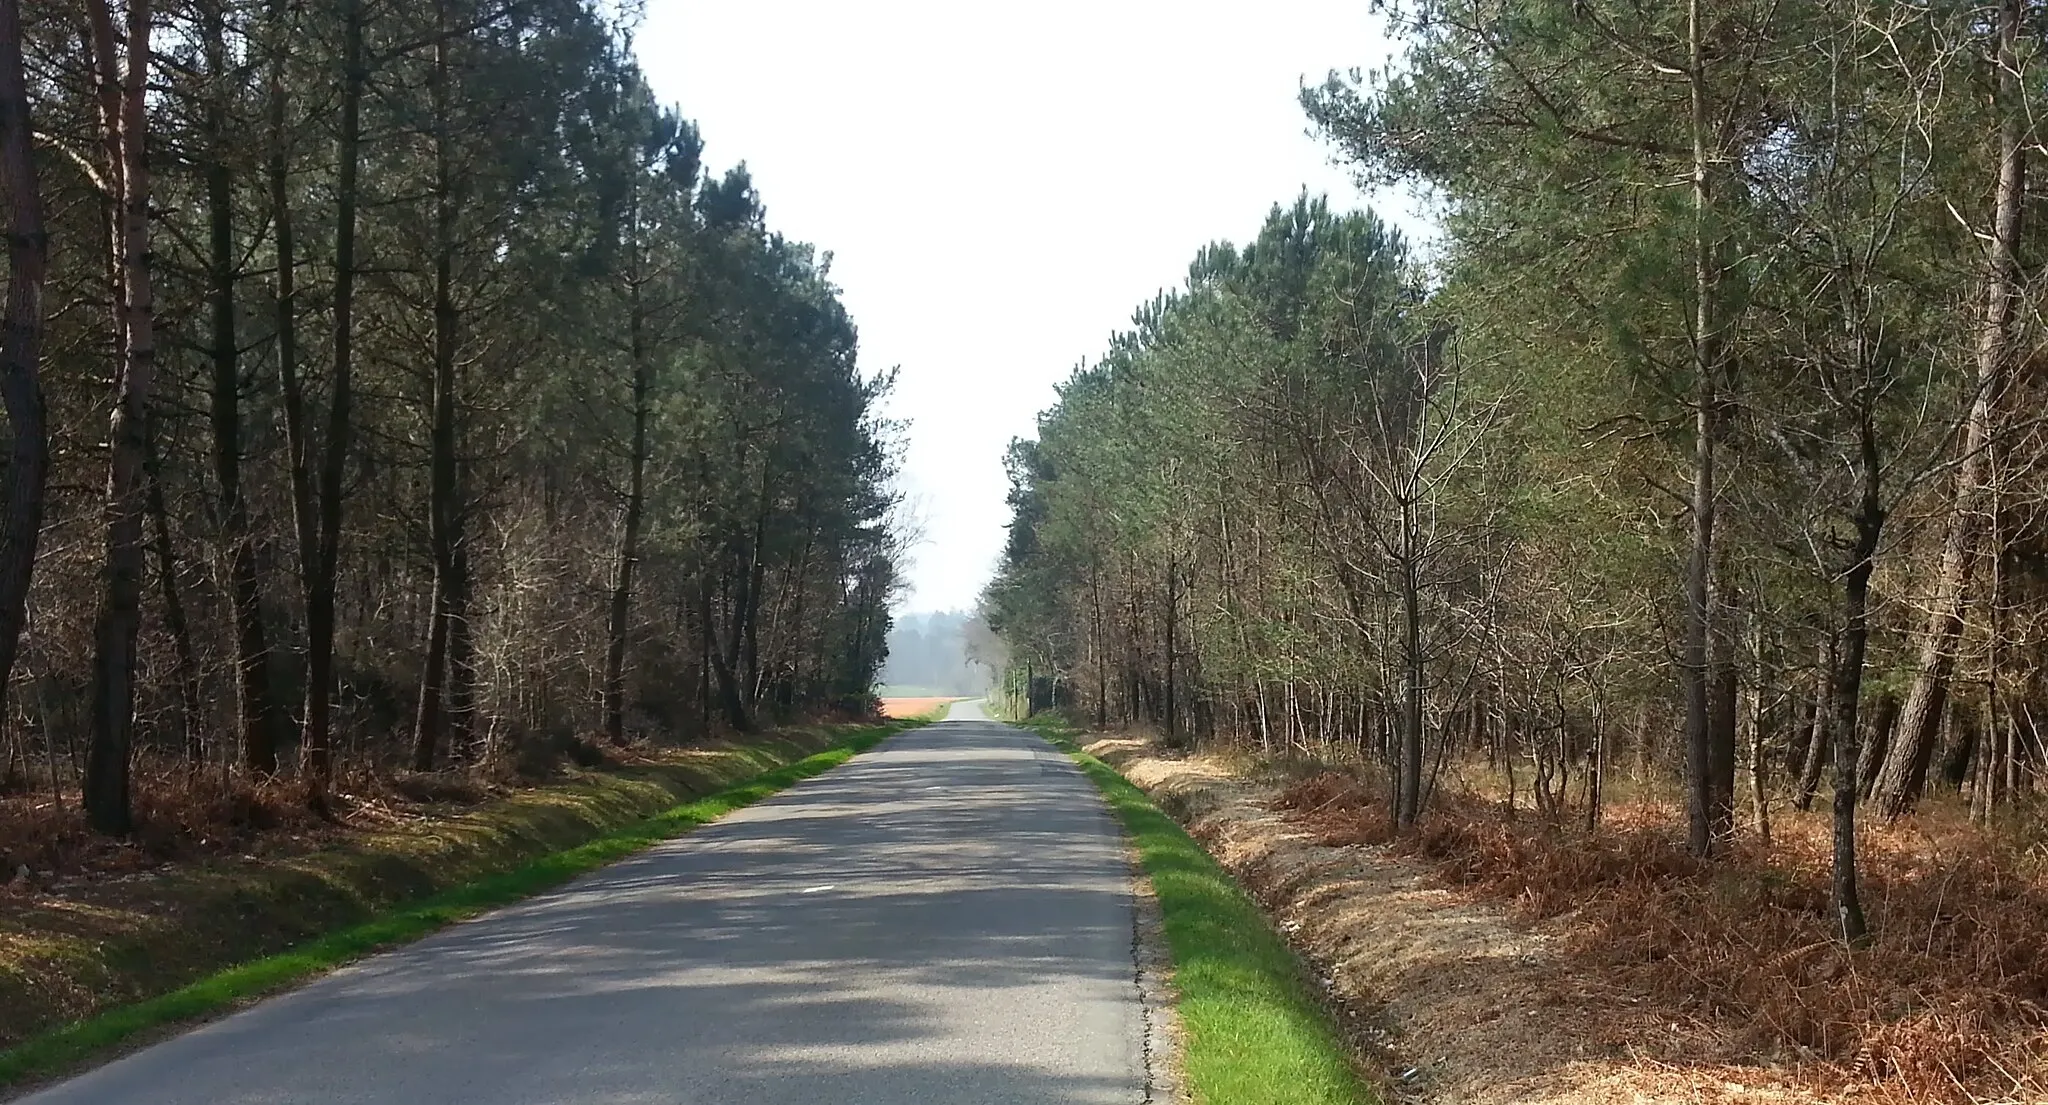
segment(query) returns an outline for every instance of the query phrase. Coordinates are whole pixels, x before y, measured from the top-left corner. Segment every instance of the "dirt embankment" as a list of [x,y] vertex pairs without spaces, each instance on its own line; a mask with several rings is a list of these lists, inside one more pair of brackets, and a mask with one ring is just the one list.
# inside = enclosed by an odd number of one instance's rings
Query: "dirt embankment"
[[[618,752],[606,767],[571,770],[559,780],[536,786],[483,789],[450,776],[439,794],[334,795],[340,822],[275,826],[242,840],[239,852],[205,852],[168,859],[147,840],[95,844],[96,852],[66,871],[28,865],[19,879],[0,878],[0,1049],[73,1020],[172,990],[233,964],[282,950],[302,940],[365,920],[383,909],[511,869],[550,852],[577,846],[681,803],[800,759],[846,736],[847,727],[819,726],[760,735],[741,743]],[[22,840],[0,840],[23,855]],[[417,777],[415,790],[437,779]]]
[[1569,917],[1527,926],[1513,924],[1501,907],[1445,887],[1425,864],[1372,844],[1329,845],[1273,805],[1284,785],[1219,757],[1165,757],[1143,741],[1110,739],[1087,748],[1150,793],[1254,893],[1322,976],[1359,1051],[1381,1068],[1388,1100],[1453,1105],[1669,1105],[1729,1102],[1806,1103],[1843,1099],[1818,1096],[1795,1063],[1760,1063],[1732,1034],[1600,977],[1562,954],[1560,934]]

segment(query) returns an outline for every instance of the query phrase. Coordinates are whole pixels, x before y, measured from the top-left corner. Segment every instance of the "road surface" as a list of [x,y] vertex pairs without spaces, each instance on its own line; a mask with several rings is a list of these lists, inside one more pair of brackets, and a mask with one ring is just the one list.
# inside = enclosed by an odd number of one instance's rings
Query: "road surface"
[[1084,776],[1032,735],[987,721],[973,703],[960,703],[951,720],[899,735],[835,771],[553,892],[360,964],[26,1098],[34,1105],[918,1105],[1135,1105],[1145,1099],[1142,1017],[1134,978],[1132,897],[1118,830]]

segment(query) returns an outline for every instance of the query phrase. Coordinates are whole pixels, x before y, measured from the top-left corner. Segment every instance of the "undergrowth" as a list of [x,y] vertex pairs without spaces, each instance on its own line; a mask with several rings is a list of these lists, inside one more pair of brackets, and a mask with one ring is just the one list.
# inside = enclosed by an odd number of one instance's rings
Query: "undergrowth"
[[389,771],[348,764],[316,795],[302,777],[256,777],[215,764],[193,765],[181,760],[139,755],[132,768],[135,833],[116,840],[94,831],[87,822],[75,783],[54,791],[32,787],[0,796],[0,881],[26,867],[39,882],[65,877],[118,875],[216,857],[287,852],[346,839],[351,834],[453,809],[476,807],[491,800],[560,779],[571,764],[580,769],[648,767],[662,763],[663,751],[653,745],[607,746],[586,738],[563,738],[539,750],[529,741],[518,753],[438,772]]
[[1863,1087],[1899,1101],[2041,1100],[2048,1041],[2048,859],[2011,833],[1982,829],[1936,810],[1893,826],[1868,826],[1860,836],[1864,897],[1874,932],[1869,944],[1850,950],[1835,935],[1829,884],[1829,824],[1825,814],[1781,815],[1771,844],[1747,837],[1717,861],[1697,861],[1685,851],[1679,810],[1649,799],[1612,808],[1594,831],[1529,815],[1511,816],[1497,803],[1471,792],[1442,794],[1414,833],[1396,838],[1387,819],[1381,790],[1348,773],[1328,770],[1293,782],[1278,803],[1327,845],[1382,843],[1430,862],[1445,880],[1503,902],[1523,921],[1555,919],[1572,956],[1686,1016],[1735,1033],[1760,1056],[1802,1063],[1827,1088]]

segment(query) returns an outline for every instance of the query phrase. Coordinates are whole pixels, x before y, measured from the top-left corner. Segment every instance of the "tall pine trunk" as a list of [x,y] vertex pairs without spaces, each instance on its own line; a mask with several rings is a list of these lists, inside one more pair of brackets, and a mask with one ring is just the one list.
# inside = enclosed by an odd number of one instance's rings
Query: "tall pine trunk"
[[615,743],[625,742],[624,711],[627,649],[629,644],[632,602],[644,507],[645,471],[649,454],[648,434],[653,378],[652,360],[645,346],[645,323],[639,267],[638,210],[630,215],[634,223],[634,268],[629,289],[629,353],[632,364],[632,423],[627,494],[610,597],[603,690],[604,725],[607,736]]
[[1175,557],[1170,552],[1166,564],[1166,603],[1164,615],[1164,681],[1163,712],[1165,739],[1169,747],[1180,747],[1181,742],[1176,711],[1177,654],[1178,590],[1178,569]]
[[323,454],[318,475],[317,544],[313,562],[307,570],[307,688],[302,746],[307,770],[315,779],[324,779],[331,773],[331,735],[338,569],[346,469],[350,448],[353,356],[353,307],[357,273],[356,244],[361,138],[361,109],[367,78],[363,0],[344,0],[342,79],[337,157],[332,389]]
[[18,0],[0,0],[0,196],[9,215],[8,242],[9,276],[4,316],[0,318],[0,401],[4,401],[11,437],[5,480],[5,501],[0,507],[0,717],[6,717],[7,694],[26,616],[26,601],[36,559],[44,509],[49,458],[47,422],[38,366],[43,338],[43,295],[47,273],[48,241],[32,154],[32,137],[22,49],[22,27]]
[[433,580],[427,639],[415,720],[412,767],[419,772],[436,768],[444,722],[444,697],[449,681],[449,648],[457,619],[466,619],[467,589],[457,565],[457,549],[463,539],[457,449],[457,330],[460,321],[453,299],[455,215],[449,129],[450,81],[446,4],[439,4],[431,86],[435,152],[434,210],[435,238],[433,325],[429,445],[429,538]]
[[1862,733],[1858,757],[1858,777],[1862,799],[1869,800],[1871,788],[1896,730],[1900,712],[1900,702],[1897,695],[1887,692],[1878,695],[1873,703],[1875,709]]
[[[1873,423],[1867,412],[1861,420],[1859,458],[1861,494],[1854,522],[1856,537],[1842,581],[1842,622],[1840,643],[1835,650],[1836,667],[1832,679],[1832,708],[1831,731],[1835,769],[1832,816],[1832,889],[1839,933],[1847,944],[1862,942],[1869,932],[1860,899],[1856,852],[1855,814],[1859,799],[1857,730],[1862,680],[1869,633],[1868,591],[1885,516],[1880,497],[1882,472]],[[1864,385],[1864,402],[1869,402],[1869,386]]]
[[214,469],[220,500],[220,525],[227,549],[230,600],[235,630],[236,711],[243,761],[248,770],[263,775],[274,773],[285,720],[272,691],[267,634],[262,611],[263,584],[247,504],[241,488],[240,371],[237,328],[236,265],[232,176],[227,159],[234,139],[229,132],[226,85],[229,75],[224,2],[214,0],[203,13],[207,70],[217,87],[207,100],[203,121],[208,142],[204,179],[209,226],[208,272],[212,313],[211,356],[213,370],[211,400]]
[[[287,452],[287,465],[299,584],[307,611],[311,609],[311,586],[317,558],[316,515],[311,467],[311,435],[302,379],[299,374],[296,287],[296,242],[291,195],[291,155],[290,102],[286,73],[292,0],[271,0],[266,16],[269,58],[267,171],[275,261],[273,312],[274,343]],[[301,748],[306,768],[317,777],[326,774],[325,749]],[[281,701],[277,706],[281,726],[287,723]]]
[[83,789],[88,818],[96,831],[121,836],[133,829],[130,781],[143,575],[148,414],[155,374],[155,344],[149,242],[149,178],[145,153],[147,76],[150,54],[149,0],[131,0],[127,12],[127,62],[125,74],[117,74],[117,46],[112,16],[106,0],[89,0],[88,7],[100,95],[101,124],[116,204],[118,228],[113,241],[117,263],[115,329],[123,340],[113,408],[109,423],[109,457],[103,516],[105,557],[95,631],[95,653],[91,732]]
[[446,724],[449,757],[461,762],[475,754],[476,672],[474,624],[472,620],[473,584],[467,540],[458,540],[451,554],[451,574],[448,604],[448,668],[446,680]]
[[1423,738],[1422,730],[1425,682],[1420,596],[1420,533],[1413,495],[1405,495],[1401,503],[1401,534],[1399,575],[1402,609],[1402,703],[1398,752],[1396,827],[1404,831],[1414,828],[1419,817],[1422,779]]
[[768,478],[764,470],[761,512],[757,519],[745,602],[746,606],[740,652],[743,700],[751,713],[757,713],[761,688],[761,674],[759,634],[765,584],[767,524],[769,507],[767,498]]
[[1767,671],[1761,659],[1764,653],[1760,624],[1752,633],[1752,653],[1755,677],[1742,694],[1742,725],[1746,727],[1748,763],[1747,777],[1753,829],[1761,841],[1768,844],[1771,838],[1771,830],[1768,791],[1768,748],[1771,729],[1771,718],[1766,707],[1764,683]]
[[726,585],[722,590],[730,594],[733,575],[738,575],[738,594],[730,599],[726,643],[712,651],[720,702],[728,722],[736,731],[749,732],[754,729],[754,719],[742,689],[740,666],[748,620],[753,608],[749,584],[756,574],[755,565],[760,553],[758,536],[751,545],[743,567],[735,574],[729,567],[725,573]]
[[1712,613],[1710,587],[1714,546],[1717,409],[1719,403],[1717,279],[1709,220],[1713,201],[1711,190],[1705,30],[1701,23],[1701,0],[1689,0],[1689,23],[1693,214],[1694,222],[1693,258],[1695,309],[1692,361],[1694,376],[1694,451],[1691,511],[1691,546],[1685,581],[1686,600],[1680,670],[1685,700],[1688,796],[1688,846],[1694,855],[1710,855],[1714,848],[1713,718],[1709,656]]
[[1919,645],[1918,668],[1878,774],[1871,786],[1871,797],[1886,818],[1895,818],[1910,810],[1921,794],[1949,695],[1957,648],[1964,626],[1964,608],[1981,532],[1978,517],[1996,408],[2009,363],[2018,273],[2015,253],[2025,200],[2026,144],[2018,50],[2024,6],[2021,0],[2002,0],[1998,36],[1999,161],[1984,289],[1983,316],[1975,355],[1976,387],[1962,436],[1953,500],[1934,587]]
[[196,769],[204,763],[206,723],[199,664],[177,579],[178,558],[169,527],[166,497],[161,478],[161,468],[152,446],[147,455],[147,509],[150,517],[157,564],[158,588],[163,607],[164,627],[172,642],[180,695],[183,737],[188,763]]
[[1733,838],[1736,820],[1736,769],[1739,738],[1740,688],[1736,626],[1740,594],[1729,580],[1730,573],[1726,548],[1716,548],[1716,563],[1710,587],[1709,718],[1708,766],[1710,787],[1709,820],[1714,849]]
[[1821,653],[1817,682],[1819,687],[1810,721],[1810,736],[1801,767],[1797,792],[1794,801],[1795,808],[1804,811],[1810,809],[1817,794],[1824,767],[1832,753],[1832,681],[1836,665],[1835,640],[1830,636]]

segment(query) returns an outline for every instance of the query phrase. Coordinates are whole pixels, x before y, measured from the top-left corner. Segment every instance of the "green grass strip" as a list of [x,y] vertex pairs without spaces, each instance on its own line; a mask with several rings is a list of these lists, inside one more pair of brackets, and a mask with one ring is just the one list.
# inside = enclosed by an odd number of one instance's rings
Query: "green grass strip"
[[283,952],[229,968],[169,993],[120,1007],[32,1038],[0,1053],[0,1088],[65,1072],[145,1032],[223,1011],[236,1003],[283,990],[372,952],[415,940],[450,924],[514,902],[706,824],[806,779],[826,772],[898,732],[930,721],[930,716],[859,730],[835,746],[708,796],[675,807],[574,848],[552,853],[518,868],[439,893]]
[[1184,1039],[1183,1074],[1196,1102],[1206,1105],[1361,1105],[1376,1099],[1355,1071],[1324,1008],[1305,985],[1301,964],[1254,902],[1196,841],[1121,774],[1076,746],[1072,729],[1056,718],[1043,715],[1022,723],[1068,753],[1094,782],[1131,837],[1158,898],[1172,960]]

